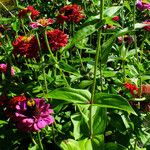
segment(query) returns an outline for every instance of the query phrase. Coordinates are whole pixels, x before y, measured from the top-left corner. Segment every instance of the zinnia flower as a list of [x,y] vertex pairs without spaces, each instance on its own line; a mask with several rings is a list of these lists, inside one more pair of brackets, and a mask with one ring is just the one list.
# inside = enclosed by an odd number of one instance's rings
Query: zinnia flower
[[62,47],[63,47],[67,44],[68,40],[68,35],[66,34],[64,34],[64,32],[58,29],[54,29],[54,30],[47,31],[47,34],[46,32],[48,39],[48,41],[52,50],[55,51],[61,48]]
[[19,12],[18,16],[21,18],[25,17],[27,14],[30,14],[32,19],[34,19],[39,16],[40,12],[37,10],[33,8],[35,7],[31,6],[28,6],[28,7],[21,10]]
[[147,30],[145,31],[150,31],[150,20],[147,20],[142,23],[147,24],[147,26],[144,26],[143,29]]
[[15,56],[19,55],[21,56],[25,56],[27,58],[33,58],[37,57],[39,48],[38,45],[38,43],[36,37],[33,35],[29,36],[20,36],[12,43],[14,48],[13,52]]
[[145,9],[150,10],[150,3],[148,2],[146,1],[148,0],[138,0],[136,4],[136,6],[138,10],[143,11]]
[[[6,74],[7,68],[7,64],[2,64],[4,63],[0,64],[0,71],[4,73],[5,74]],[[14,68],[12,66],[11,68],[11,75],[14,76],[15,74]]]
[[50,104],[46,104],[44,100],[45,99],[41,99],[35,98],[33,99],[29,99],[26,101],[22,101],[18,102],[18,103],[15,108],[16,108],[16,110],[14,114],[13,120],[15,123],[17,128],[23,131],[31,132],[35,132],[39,131],[43,128],[44,128],[48,125],[52,124],[54,122],[54,118],[50,115],[54,112],[52,111],[54,110],[50,109]]
[[142,94],[145,94],[150,95],[150,84],[146,84],[144,85],[143,83],[142,88]]
[[44,27],[45,27],[55,22],[54,21],[54,20],[50,18],[47,19],[43,18],[44,19],[40,19],[35,22],[30,22],[29,26],[32,28],[38,28],[39,26]]
[[123,41],[128,44],[132,44],[133,40],[133,37],[128,35],[124,35],[123,37],[118,37],[118,43],[122,43]]
[[64,6],[64,7],[60,9],[59,14],[57,17],[57,22],[60,23],[64,23],[65,21],[68,22],[73,22],[77,23],[84,18],[85,18],[85,16],[81,7],[76,4],[72,4],[74,5],[70,5]]
[[119,21],[120,17],[119,19],[119,16],[114,16],[112,19],[112,20],[117,21]]
[[129,83],[125,83],[124,86],[127,87],[125,88],[129,90],[132,95],[132,96],[136,96],[138,93],[139,89],[135,84]]

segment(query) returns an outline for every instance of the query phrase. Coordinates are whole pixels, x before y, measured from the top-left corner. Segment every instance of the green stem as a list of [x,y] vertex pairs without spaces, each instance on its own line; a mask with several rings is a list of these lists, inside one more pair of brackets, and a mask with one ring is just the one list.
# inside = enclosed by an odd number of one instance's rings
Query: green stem
[[56,58],[54,56],[49,45],[49,44],[48,40],[47,35],[45,30],[45,40],[46,44],[51,56],[55,63],[56,66],[57,64],[57,68],[60,70],[60,74],[61,73],[63,78],[65,81],[67,86],[69,86],[68,82],[62,70],[59,66],[59,63],[58,63]]
[[[102,28],[99,28],[98,33],[97,47],[95,59],[94,72],[93,86],[92,91],[90,105],[91,103],[90,108],[90,121],[89,119],[90,123],[89,121],[90,125],[89,124],[90,128],[90,137],[91,139],[93,135],[93,131],[92,124],[93,126],[92,111],[92,103],[93,105],[95,95],[96,83],[97,67],[98,67],[99,57],[101,58],[101,40],[102,32]],[[100,21],[102,21],[103,17],[104,1],[105,0],[100,0]],[[100,61],[100,77],[102,74],[102,66]]]
[[44,150],[42,143],[41,136],[40,137],[40,132],[38,132],[37,135],[38,136],[39,148],[40,150]]

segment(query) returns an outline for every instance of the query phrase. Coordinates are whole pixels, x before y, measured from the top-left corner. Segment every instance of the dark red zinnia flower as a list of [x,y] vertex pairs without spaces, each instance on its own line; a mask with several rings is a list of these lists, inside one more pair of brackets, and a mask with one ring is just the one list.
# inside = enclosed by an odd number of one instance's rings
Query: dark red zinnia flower
[[83,10],[79,5],[75,4],[72,4],[74,5],[70,5],[64,6],[64,7],[60,9],[59,14],[57,17],[57,22],[60,23],[64,23],[65,21],[68,22],[73,22],[77,23],[84,18],[85,18],[85,13],[84,15]]
[[119,19],[119,16],[114,16],[112,19],[112,20],[117,21],[119,21],[120,17]]
[[12,43],[14,48],[13,52],[15,56],[19,55],[21,56],[25,56],[27,58],[33,58],[37,57],[39,48],[38,45],[38,43],[36,37],[33,35],[29,36],[20,36]]
[[125,88],[129,90],[132,95],[132,96],[136,96],[138,94],[139,90],[139,89],[135,84],[129,83],[125,83],[124,86],[127,87]]
[[30,14],[32,19],[34,19],[39,16],[40,12],[37,10],[33,8],[35,7],[32,6],[28,6],[28,7],[21,10],[19,12],[18,16],[21,18],[25,17],[29,12]]
[[67,44],[68,40],[68,35],[66,34],[62,31],[58,29],[53,29],[55,30],[51,30],[46,32],[48,39],[48,41],[52,50],[55,51],[63,47]]

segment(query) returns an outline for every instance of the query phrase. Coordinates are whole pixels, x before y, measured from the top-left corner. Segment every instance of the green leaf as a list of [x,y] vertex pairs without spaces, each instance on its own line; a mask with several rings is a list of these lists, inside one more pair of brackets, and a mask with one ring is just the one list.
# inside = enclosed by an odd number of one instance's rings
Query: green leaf
[[77,70],[73,67],[69,65],[63,61],[61,61],[60,63],[59,61],[59,66],[63,71],[76,75],[80,75],[78,71],[77,73]]
[[84,80],[80,82],[79,87],[82,88],[82,89],[87,87],[93,83],[93,81],[91,80]]
[[84,26],[76,32],[72,39],[71,38],[69,42],[63,50],[64,51],[68,50],[69,49],[75,45],[75,43],[79,42],[96,31],[97,31],[97,29],[101,27],[102,23],[99,23],[99,20],[95,20],[90,22],[84,22],[86,23],[82,25]]
[[132,113],[136,115],[135,111],[134,111],[126,99],[121,96],[113,94],[101,93],[97,94],[96,93],[94,104],[95,105],[106,108],[113,108],[123,110],[129,112],[127,113]]
[[105,150],[129,150],[127,148],[123,146],[116,143],[108,143],[106,144],[105,145]]
[[95,135],[102,134],[104,131],[106,126],[107,120],[107,112],[105,108],[102,108],[97,106],[93,106],[92,109],[92,113],[93,125],[92,123],[93,129],[93,134]]
[[73,133],[75,140],[79,139],[81,136],[80,127],[82,118],[81,114],[77,113],[75,115],[74,113],[71,117],[71,120],[73,124],[74,128],[73,126]]
[[46,95],[46,98],[50,98],[62,100],[66,101],[70,103],[85,103],[85,104],[89,102],[87,101],[89,101],[91,97],[91,93],[87,90],[78,89],[68,88],[59,88],[57,89],[56,89],[50,92]]
[[76,141],[72,139],[69,139],[61,142],[60,146],[62,149],[63,150],[92,150],[92,146],[90,140],[89,141],[86,137],[86,139],[80,141]]
[[116,15],[117,12],[121,10],[122,6],[113,6],[108,8],[104,11],[104,15],[111,17],[115,15]]

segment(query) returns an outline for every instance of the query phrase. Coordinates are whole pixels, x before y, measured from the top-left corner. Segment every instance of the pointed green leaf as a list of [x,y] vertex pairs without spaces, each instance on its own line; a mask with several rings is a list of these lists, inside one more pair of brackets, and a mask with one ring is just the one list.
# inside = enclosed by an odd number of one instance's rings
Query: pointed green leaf
[[97,94],[96,93],[94,105],[101,106],[99,107],[113,108],[123,110],[129,112],[127,113],[132,113],[136,115],[135,111],[134,111],[126,99],[121,96],[113,94],[101,93]]
[[89,101],[91,97],[91,93],[87,90],[78,89],[68,88],[59,88],[57,89],[56,89],[50,92],[46,95],[46,98],[50,98],[62,100],[66,101],[70,103],[88,103],[88,101]]

